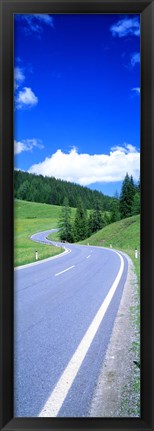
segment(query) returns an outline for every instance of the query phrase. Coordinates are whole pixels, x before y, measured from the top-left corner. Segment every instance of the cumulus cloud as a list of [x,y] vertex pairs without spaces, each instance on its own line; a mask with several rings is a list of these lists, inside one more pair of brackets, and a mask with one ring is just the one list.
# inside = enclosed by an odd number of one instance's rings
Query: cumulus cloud
[[28,108],[30,108],[38,104],[38,98],[31,89],[32,88],[26,87],[25,87],[21,90],[20,90],[15,99],[16,107],[17,109],[21,109],[25,107]]
[[17,15],[17,19],[19,19],[23,21],[24,25],[24,30],[27,35],[34,33],[38,36],[40,37],[40,36],[43,31],[43,25],[46,25],[51,27],[55,26],[53,24],[53,17],[47,14],[20,14],[22,15]]
[[31,166],[28,171],[31,173],[40,174],[44,176],[52,176],[68,181],[77,183],[84,186],[87,186],[94,183],[105,182],[103,183],[109,182],[122,181],[126,173],[133,176],[134,180],[138,180],[140,167],[140,153],[135,147],[129,144],[124,144],[124,146],[115,147],[111,148],[110,154],[96,154],[92,155],[86,154],[81,154],[77,152],[76,148],[71,149],[70,153],[65,153],[59,149],[53,154],[42,162]]
[[131,91],[135,93],[133,94],[140,95],[140,87],[134,87],[136,88],[132,88]]
[[127,17],[121,20],[111,26],[110,30],[112,34],[112,36],[124,37],[132,35],[133,36],[140,36],[140,25],[138,17],[128,18]]
[[43,149],[44,147],[41,141],[42,140],[39,140],[34,138],[32,139],[27,139],[19,141],[14,140],[14,154],[16,155],[26,151],[31,151],[35,148]]
[[128,152],[132,153],[136,153],[136,147],[134,147],[134,146],[130,144],[124,143],[124,145],[122,146],[113,146],[111,149],[111,151],[117,151],[122,152],[126,154],[130,153]]
[[140,53],[133,53],[131,56],[131,63],[132,69],[136,64],[140,63]]

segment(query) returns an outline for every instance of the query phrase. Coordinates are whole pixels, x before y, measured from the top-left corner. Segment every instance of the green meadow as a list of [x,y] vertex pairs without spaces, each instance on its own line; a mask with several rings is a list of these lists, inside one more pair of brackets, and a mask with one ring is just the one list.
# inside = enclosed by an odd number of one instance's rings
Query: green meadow
[[[52,246],[36,243],[30,240],[30,236],[35,233],[56,228],[60,216],[61,210],[60,206],[39,203],[29,202],[21,200],[15,200],[14,205],[14,262],[15,266],[21,265],[35,261],[35,252],[38,251],[40,260],[50,257],[62,252],[63,249]],[[85,240],[81,242],[81,244],[98,245],[96,246],[110,247],[110,245],[114,248],[125,251],[132,259],[135,265],[139,282],[139,259],[135,259],[134,252],[136,248],[140,251],[140,216],[134,216],[127,219],[124,219],[109,225],[104,228]],[[58,233],[49,236],[54,240],[58,240],[59,236]],[[75,209],[72,207],[72,218],[75,214]]]
[[136,259],[135,256],[135,249],[137,249],[140,257],[140,217],[138,214],[137,216],[133,216],[119,221],[108,225],[90,237],[80,243],[83,244],[87,244],[96,246],[111,247],[123,251],[129,255],[133,261],[137,272],[138,282],[140,278],[139,263],[140,258]]
[[42,204],[30,202],[19,200],[15,200],[14,205],[14,265],[17,266],[33,262],[35,261],[35,252],[38,250],[39,260],[54,256],[55,255],[61,253],[64,249],[53,246],[48,246],[44,244],[35,243],[34,241],[30,240],[30,236],[35,233],[50,229],[57,228],[57,221],[60,215],[61,207],[53,205]]

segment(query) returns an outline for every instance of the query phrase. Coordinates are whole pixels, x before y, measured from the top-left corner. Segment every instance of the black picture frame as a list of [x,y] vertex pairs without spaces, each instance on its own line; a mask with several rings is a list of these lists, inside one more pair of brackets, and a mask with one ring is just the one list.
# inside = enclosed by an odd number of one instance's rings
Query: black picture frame
[[[153,239],[154,227],[154,213],[153,209],[154,201],[153,193],[154,187],[154,67],[154,0],[95,0],[62,1],[42,0],[0,0],[0,65],[0,117],[1,121],[0,128],[0,296],[1,318],[0,322],[1,340],[0,350],[1,366],[0,407],[0,424],[1,430],[58,430],[109,430],[154,430],[154,375],[153,371],[154,345],[152,341],[154,337],[154,297],[153,292],[154,282],[154,243]],[[135,418],[13,418],[13,302],[13,257],[14,253],[13,230],[13,172],[14,166],[13,143],[13,13],[130,13],[139,13],[141,17],[141,154],[141,293],[141,418]]]

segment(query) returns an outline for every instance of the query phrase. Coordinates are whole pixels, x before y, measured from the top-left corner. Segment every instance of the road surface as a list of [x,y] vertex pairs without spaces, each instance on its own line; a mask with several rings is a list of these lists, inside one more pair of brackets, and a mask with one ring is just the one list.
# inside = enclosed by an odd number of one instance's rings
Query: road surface
[[[99,375],[119,305],[127,273],[127,259],[121,253],[100,247],[84,246],[72,244],[64,244],[67,250],[66,254],[58,257],[16,269],[14,280],[14,410],[14,417],[88,417],[89,410],[94,391]],[[33,236],[33,240],[46,242],[46,236],[50,233],[47,231]]]

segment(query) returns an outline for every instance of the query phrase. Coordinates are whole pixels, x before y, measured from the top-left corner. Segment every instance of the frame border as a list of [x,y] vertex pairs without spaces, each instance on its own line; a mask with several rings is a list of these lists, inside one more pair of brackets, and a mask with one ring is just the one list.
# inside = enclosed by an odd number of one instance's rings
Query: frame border
[[[154,343],[152,343],[152,334],[154,337],[154,298],[152,287],[154,280],[154,272],[152,263],[154,259],[154,198],[152,192],[154,188],[154,163],[152,142],[154,145],[154,0],[96,0],[77,0],[58,1],[46,0],[0,0],[0,58],[2,66],[0,72],[0,143],[0,246],[0,302],[1,312],[0,329],[1,333],[0,340],[1,381],[0,394],[0,426],[1,430],[51,430],[83,430],[87,429],[98,430],[137,430],[150,431],[154,430],[154,378],[153,374],[154,356]],[[140,13],[141,19],[141,119],[140,123],[141,131],[141,204],[142,208],[141,219],[141,257],[142,261],[141,270],[141,357],[141,418],[22,418],[13,418],[13,309],[13,256],[14,252],[13,229],[13,173],[14,167],[13,144],[13,13]]]

